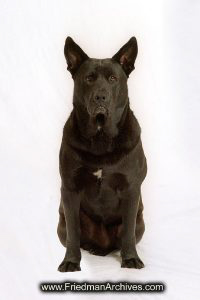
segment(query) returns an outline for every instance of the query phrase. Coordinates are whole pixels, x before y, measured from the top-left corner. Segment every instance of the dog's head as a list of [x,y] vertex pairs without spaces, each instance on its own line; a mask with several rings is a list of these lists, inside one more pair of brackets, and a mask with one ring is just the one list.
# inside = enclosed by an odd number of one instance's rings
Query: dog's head
[[71,37],[67,37],[65,44],[64,51],[65,56],[69,70],[74,80],[74,91],[73,104],[77,114],[82,132],[86,137],[91,137],[103,132],[112,138],[118,134],[118,126],[128,103],[129,102],[128,97],[127,80],[131,72],[134,68],[134,65],[137,54],[137,42],[135,37],[132,37],[112,58],[100,59],[89,58],[85,52],[73,41]]

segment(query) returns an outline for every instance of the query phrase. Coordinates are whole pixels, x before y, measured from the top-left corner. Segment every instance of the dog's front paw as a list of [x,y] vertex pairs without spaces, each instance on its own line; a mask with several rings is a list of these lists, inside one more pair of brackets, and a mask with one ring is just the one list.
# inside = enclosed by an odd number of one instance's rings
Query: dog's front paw
[[60,265],[59,264],[58,271],[63,272],[68,272],[81,271],[80,264],[81,263],[76,263],[64,260],[63,261]]
[[140,258],[139,257],[135,257],[137,258],[123,259],[122,262],[121,267],[124,268],[131,268],[140,269],[144,267],[144,265]]

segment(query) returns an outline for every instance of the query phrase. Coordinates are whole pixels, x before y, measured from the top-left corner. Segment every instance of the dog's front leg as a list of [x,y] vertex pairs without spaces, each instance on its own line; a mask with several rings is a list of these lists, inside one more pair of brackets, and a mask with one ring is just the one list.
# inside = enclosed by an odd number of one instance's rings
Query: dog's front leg
[[61,264],[59,265],[58,270],[61,272],[65,272],[80,271],[80,262],[81,258],[80,245],[80,221],[79,217],[80,203],[80,198],[78,194],[74,192],[72,192],[63,187],[61,187],[61,194],[63,206],[64,214],[65,214],[66,228],[67,233],[66,236],[66,251],[65,256]]
[[135,234],[136,224],[136,220],[138,209],[139,202],[140,198],[140,186],[134,186],[123,192],[122,203],[122,238],[121,251],[122,263],[121,267],[124,268],[135,268],[139,269],[145,266],[139,257],[136,250],[136,238]]

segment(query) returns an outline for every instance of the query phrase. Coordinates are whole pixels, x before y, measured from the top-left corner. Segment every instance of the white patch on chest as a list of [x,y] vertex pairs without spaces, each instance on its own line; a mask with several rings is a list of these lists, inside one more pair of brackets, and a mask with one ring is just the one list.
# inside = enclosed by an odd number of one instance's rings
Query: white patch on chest
[[102,169],[98,169],[95,173],[94,171],[93,174],[95,177],[96,175],[98,179],[101,179],[102,177]]

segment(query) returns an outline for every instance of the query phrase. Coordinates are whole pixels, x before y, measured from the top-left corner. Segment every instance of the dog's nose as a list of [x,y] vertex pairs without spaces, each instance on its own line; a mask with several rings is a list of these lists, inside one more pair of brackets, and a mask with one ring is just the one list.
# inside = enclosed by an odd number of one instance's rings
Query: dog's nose
[[95,95],[94,99],[95,97],[95,100],[99,102],[107,100],[106,99],[106,93],[104,92],[99,92]]

